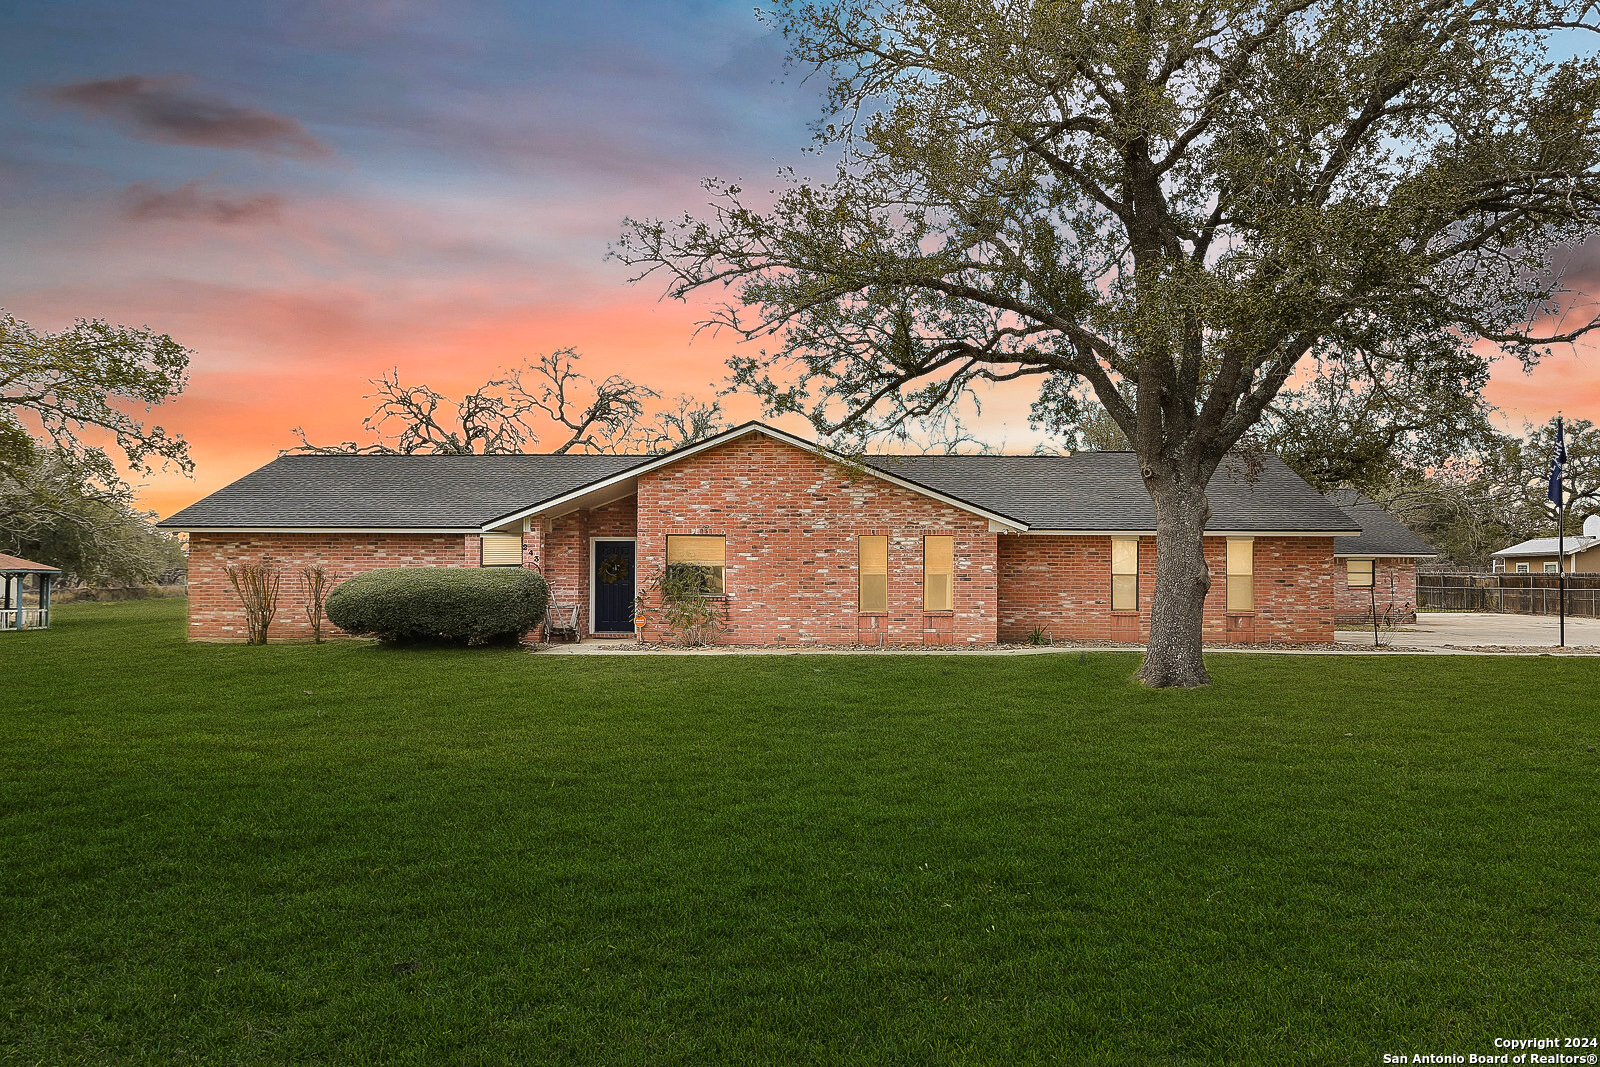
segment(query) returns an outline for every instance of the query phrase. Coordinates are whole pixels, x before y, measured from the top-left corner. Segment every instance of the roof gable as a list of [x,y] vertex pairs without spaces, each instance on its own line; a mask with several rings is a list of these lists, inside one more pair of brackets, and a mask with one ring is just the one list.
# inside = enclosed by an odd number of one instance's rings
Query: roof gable
[[[496,520],[496,524],[511,522],[530,516],[582,505],[583,500],[603,499],[607,492],[629,481],[636,483],[638,477],[670,466],[753,434],[759,434],[831,462],[852,466],[857,462],[833,450],[757,421],[751,421],[701,441],[686,445],[662,455],[642,458],[642,462],[610,477],[515,512],[509,513]],[[1028,525],[1000,509],[982,504],[904,476],[873,463],[868,458],[858,465],[865,473],[987,519],[1006,529],[1020,531]]]

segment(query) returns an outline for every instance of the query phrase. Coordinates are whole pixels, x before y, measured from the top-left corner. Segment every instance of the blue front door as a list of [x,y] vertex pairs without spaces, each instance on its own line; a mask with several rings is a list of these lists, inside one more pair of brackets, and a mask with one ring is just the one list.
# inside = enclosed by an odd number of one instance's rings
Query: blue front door
[[601,541],[594,542],[593,563],[593,582],[595,613],[593,629],[597,633],[632,633],[634,629],[633,614],[635,595],[635,543],[631,541]]

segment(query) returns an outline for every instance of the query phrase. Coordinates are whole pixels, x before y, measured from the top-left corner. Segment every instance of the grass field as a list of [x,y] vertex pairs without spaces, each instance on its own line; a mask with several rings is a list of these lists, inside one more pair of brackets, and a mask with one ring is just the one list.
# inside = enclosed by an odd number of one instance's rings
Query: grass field
[[1128,684],[1137,657],[546,657],[511,651],[391,651],[360,643],[256,648],[184,645],[181,601],[61,607],[54,631],[0,636],[0,1063],[1374,1064],[1387,1052],[1490,1052],[1493,1039],[1600,1033],[1600,660],[1215,655],[1209,691],[1147,693]]

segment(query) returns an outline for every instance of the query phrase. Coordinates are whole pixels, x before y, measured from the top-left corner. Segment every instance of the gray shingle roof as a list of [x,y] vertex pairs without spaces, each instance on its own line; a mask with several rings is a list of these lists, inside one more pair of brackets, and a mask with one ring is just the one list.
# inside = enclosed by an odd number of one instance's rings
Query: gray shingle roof
[[1353,519],[1363,531],[1362,537],[1353,538],[1336,538],[1334,555],[1369,555],[1381,557],[1434,557],[1439,553],[1377,503],[1356,490],[1331,490],[1326,496]]
[[[533,454],[480,456],[287,455],[173,515],[160,525],[178,528],[333,528],[475,529],[662,457]],[[1145,531],[1155,529],[1154,510],[1140,478],[1135,455],[1124,452],[1085,452],[1067,456],[869,456],[865,462],[881,471],[1040,530]],[[1211,530],[1333,532],[1359,527],[1275,457],[1269,459],[1253,482],[1224,466],[1210,484]]]
[[[1154,531],[1155,511],[1141,479],[1136,456],[1130,452],[1081,452],[1057,456],[1013,455],[868,457],[871,466],[1018,520],[1037,530],[1081,530]],[[1297,476],[1278,457],[1269,457],[1253,482],[1225,463],[1207,490],[1212,509],[1208,529],[1232,531],[1343,531],[1359,526]]]
[[646,461],[650,457],[593,455],[295,455],[283,456],[170,517],[159,525],[180,528],[230,527],[475,529],[516,510],[559,495]]

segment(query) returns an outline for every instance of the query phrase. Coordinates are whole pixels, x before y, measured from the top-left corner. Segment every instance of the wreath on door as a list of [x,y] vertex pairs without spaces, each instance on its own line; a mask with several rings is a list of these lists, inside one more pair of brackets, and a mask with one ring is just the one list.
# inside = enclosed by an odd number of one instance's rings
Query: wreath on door
[[613,584],[629,576],[629,561],[618,553],[612,553],[603,560],[598,570],[599,577],[605,584]]

